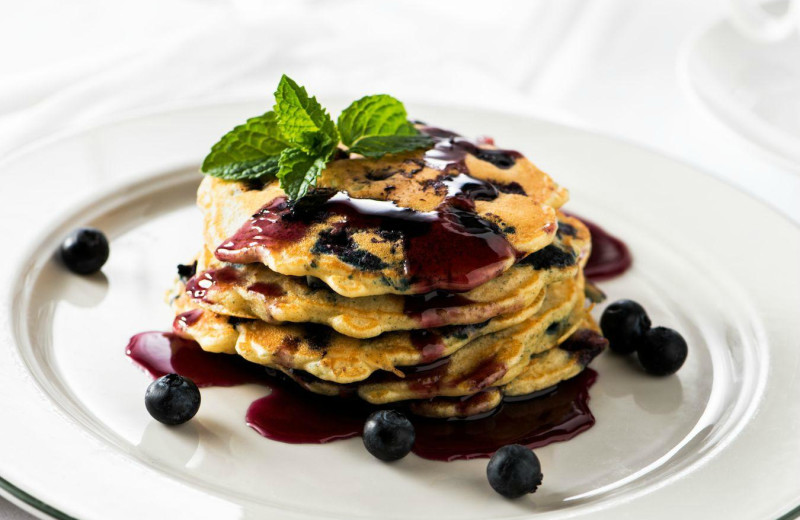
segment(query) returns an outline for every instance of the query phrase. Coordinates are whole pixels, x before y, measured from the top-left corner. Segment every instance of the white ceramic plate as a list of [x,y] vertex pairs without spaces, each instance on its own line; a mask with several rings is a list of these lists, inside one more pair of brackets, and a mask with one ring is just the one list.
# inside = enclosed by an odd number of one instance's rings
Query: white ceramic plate
[[[503,146],[520,149],[573,192],[569,209],[600,223],[626,240],[635,255],[635,267],[625,276],[602,286],[612,299],[629,297],[644,303],[655,323],[680,329],[690,344],[690,359],[677,375],[661,379],[644,376],[633,363],[606,353],[594,365],[601,375],[590,396],[597,425],[573,440],[538,449],[546,478],[538,493],[517,501],[502,500],[485,482],[485,460],[440,463],[410,457],[388,466],[367,455],[358,439],[323,445],[287,445],[263,439],[243,424],[245,409],[265,391],[257,386],[203,389],[203,405],[195,421],[173,429],[150,420],[142,401],[148,379],[122,354],[129,336],[143,330],[168,329],[172,320],[162,295],[174,276],[174,264],[189,258],[200,244],[199,218],[193,204],[197,163],[219,135],[268,103],[197,107],[135,118],[69,135],[22,152],[1,167],[0,228],[3,239],[0,316],[0,488],[46,516],[89,519],[194,518],[394,518],[435,519],[589,517],[596,519],[639,518],[778,518],[800,504],[800,359],[796,329],[800,307],[800,231],[768,208],[711,177],[664,157],[612,139],[550,123],[494,113],[412,106],[413,116],[472,135],[492,134]],[[65,233],[86,223],[104,229],[112,240],[112,255],[102,274],[86,278],[69,275],[52,256]]]

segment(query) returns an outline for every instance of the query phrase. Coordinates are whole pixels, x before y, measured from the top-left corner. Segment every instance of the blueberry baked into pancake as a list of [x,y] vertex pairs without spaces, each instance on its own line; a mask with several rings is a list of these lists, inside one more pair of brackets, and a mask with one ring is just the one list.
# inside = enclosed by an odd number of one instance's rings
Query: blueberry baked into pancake
[[[222,137],[205,160],[197,200],[204,225],[193,260],[182,266],[168,299],[175,315],[172,333],[139,333],[128,345],[129,356],[156,377],[173,372],[202,386],[259,382],[271,391],[251,405],[246,421],[262,435],[287,442],[324,442],[363,434],[366,448],[377,457],[390,461],[412,450],[424,457],[446,460],[491,455],[507,444],[539,446],[577,434],[593,424],[586,393],[597,375],[587,365],[609,345],[589,312],[603,297],[586,272],[611,273],[614,258],[622,258],[620,272],[631,262],[625,245],[563,210],[569,192],[519,152],[496,147],[492,139],[469,140],[454,132],[408,120],[403,104],[387,95],[368,96],[351,104],[336,121],[302,88],[284,75],[277,90],[274,110],[251,119]],[[632,329],[623,324],[637,317],[625,309],[608,326],[623,339]],[[591,256],[598,237],[615,247]],[[158,391],[165,395],[179,383],[166,380]],[[643,310],[638,335],[650,329]]]

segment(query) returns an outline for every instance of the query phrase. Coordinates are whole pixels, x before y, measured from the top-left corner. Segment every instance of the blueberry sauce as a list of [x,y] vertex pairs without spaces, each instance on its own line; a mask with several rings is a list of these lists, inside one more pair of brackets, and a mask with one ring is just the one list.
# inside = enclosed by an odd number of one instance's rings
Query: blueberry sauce
[[465,297],[457,293],[442,291],[433,291],[422,295],[406,296],[404,299],[404,313],[418,321],[423,328],[433,328],[442,326],[451,322],[450,315],[456,310],[473,302]]
[[322,444],[337,440],[360,436],[367,417],[372,410],[356,401],[318,395],[297,389],[288,382],[270,383],[271,393],[251,403],[246,414],[246,423],[262,436],[277,441],[293,444]]
[[577,354],[579,363],[583,366],[587,365],[598,355],[608,347],[609,342],[602,334],[590,329],[579,329],[563,342],[559,346],[560,349]]
[[464,375],[460,379],[459,383],[468,383],[471,390],[476,391],[482,390],[488,388],[507,374],[508,368],[504,363],[491,359],[487,359]]
[[193,309],[177,315],[173,322],[173,330],[178,333],[185,330],[189,326],[193,325],[199,320],[203,313],[203,309]]
[[[246,422],[262,436],[282,442],[298,444],[316,444],[360,436],[367,416],[377,408],[360,400],[316,395],[301,389],[298,385],[270,374],[267,370],[234,355],[209,353],[202,350],[197,343],[169,333],[147,332],[133,336],[126,351],[130,359],[154,378],[173,372],[192,379],[198,386],[231,386],[256,382],[270,388],[270,394],[253,402],[247,411]],[[470,419],[452,420],[435,420],[412,416],[416,431],[415,454],[427,459],[446,461],[487,457],[504,445],[516,443],[535,448],[574,437],[594,425],[594,418],[588,408],[588,389],[596,380],[596,373],[589,368],[581,374],[546,391],[520,397],[509,398],[494,412]],[[433,380],[447,362],[409,369],[408,377]],[[466,403],[467,399],[453,398],[457,402]],[[468,399],[481,399],[481,393]]]
[[427,363],[437,359],[441,358],[445,350],[445,346],[440,335],[435,331],[424,329],[417,329],[409,332],[411,341],[414,346],[421,354],[423,363]]
[[584,271],[587,278],[593,281],[600,281],[609,279],[620,275],[627,271],[632,265],[632,256],[627,246],[623,241],[596,224],[581,217],[577,217],[587,226],[591,233],[592,251]]
[[284,295],[285,292],[278,283],[271,283],[257,282],[247,287],[248,291],[259,293],[268,298],[276,298]]
[[472,155],[481,160],[488,162],[501,169],[510,169],[523,154],[513,150],[489,149],[480,148],[476,143],[468,140],[450,131],[432,127],[423,127],[419,130],[434,139],[434,147],[425,153],[424,158],[425,164],[434,169],[445,170],[452,168],[463,173],[467,173],[466,160],[466,155]]
[[586,369],[575,377],[542,392],[506,399],[496,412],[481,418],[444,421],[438,420],[415,420],[416,436],[414,453],[425,459],[448,461],[488,457],[505,445],[520,444],[533,449],[555,442],[569,440],[594,425],[595,419],[588,407],[589,395],[588,390],[596,380],[597,374],[593,369]]
[[285,197],[277,198],[265,206],[214,252],[220,260],[237,263],[259,262],[259,249],[279,249],[304,237],[310,226],[332,215],[342,216],[347,223],[323,237],[312,247],[322,252],[336,254],[342,260],[364,270],[386,268],[379,259],[365,251],[354,251],[355,246],[347,235],[353,230],[370,229],[402,237],[406,259],[404,269],[409,284],[415,293],[426,293],[434,290],[467,291],[495,277],[516,257],[516,252],[497,226],[475,213],[475,200],[490,200],[497,197],[497,190],[490,184],[463,174],[447,175],[441,182],[448,192],[445,198],[435,211],[421,212],[398,206],[394,201],[351,198],[347,193],[318,190],[312,196],[292,205]]
[[132,337],[127,346],[126,353],[130,359],[152,377],[156,379],[170,373],[177,373],[192,380],[198,387],[221,386],[234,386],[249,383],[268,383],[267,373],[261,366],[251,363],[236,355],[210,353],[203,351],[195,341],[182,338],[173,333],[155,332],[143,332]]
[[[406,375],[403,379],[408,385],[409,389],[421,398],[432,397],[440,386],[440,381],[446,376],[451,359],[447,357],[433,361],[427,364],[401,368],[401,371]],[[386,379],[390,381],[396,381],[399,379],[394,374],[386,373]],[[381,375],[371,378],[376,381],[381,379]]]
[[[446,369],[450,362],[450,358],[448,357],[437,359],[427,363],[405,367],[400,367],[400,371],[403,372],[405,381],[409,381],[409,378],[430,376],[431,373],[440,372]],[[389,374],[390,377],[394,378],[393,374]]]
[[233,267],[228,266],[221,268],[204,271],[195,275],[186,282],[185,290],[191,297],[196,299],[205,300],[209,289],[216,284],[226,284],[235,283],[239,278],[238,271]]
[[[525,396],[508,399],[495,412],[473,419],[437,420],[413,416],[412,421],[416,429],[416,441],[412,451],[422,458],[442,461],[465,460],[490,456],[501,447],[508,444],[522,444],[534,449],[554,442],[568,440],[591,427],[595,420],[588,407],[588,389],[596,381],[596,372],[587,369],[576,377],[558,384],[555,388]],[[246,416],[247,424],[263,436],[278,441],[297,444],[313,443],[317,444],[360,436],[365,419],[376,409],[360,401],[311,395],[282,382],[272,386],[272,394],[252,402]]]

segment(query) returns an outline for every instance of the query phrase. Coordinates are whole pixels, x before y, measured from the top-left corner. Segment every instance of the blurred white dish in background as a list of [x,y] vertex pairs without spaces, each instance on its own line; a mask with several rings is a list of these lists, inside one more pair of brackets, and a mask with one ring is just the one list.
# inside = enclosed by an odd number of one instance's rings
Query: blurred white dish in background
[[744,35],[759,41],[774,42],[783,40],[790,36],[795,30],[800,30],[800,1],[794,0],[786,0],[782,3],[772,3],[764,5],[752,0],[730,0],[730,6],[731,20]]
[[[742,23],[742,16],[734,16],[737,21],[719,20],[704,30],[686,46],[680,65],[684,81],[690,92],[718,119],[745,138],[773,156],[789,162],[794,168],[800,168],[800,31],[795,30],[760,34],[755,30],[755,26]],[[790,20],[791,10],[799,11],[797,6],[790,7],[788,2],[775,2],[764,6],[769,12],[784,13],[782,20]]]

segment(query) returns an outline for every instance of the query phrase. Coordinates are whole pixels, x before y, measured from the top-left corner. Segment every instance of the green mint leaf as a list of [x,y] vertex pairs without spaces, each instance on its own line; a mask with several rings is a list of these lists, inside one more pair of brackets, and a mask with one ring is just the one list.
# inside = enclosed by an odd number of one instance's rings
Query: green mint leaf
[[348,151],[372,158],[378,158],[384,155],[409,151],[432,146],[433,141],[428,135],[397,135],[365,137],[360,140]]
[[278,173],[279,169],[278,161],[279,155],[258,160],[230,163],[217,168],[213,168],[204,171],[206,174],[226,180],[234,180],[234,181],[266,177],[268,178],[273,177]]
[[202,164],[203,173],[229,180],[237,180],[267,176],[278,178],[281,187],[292,200],[299,199],[315,186],[319,177],[335,151],[341,139],[351,152],[373,158],[432,146],[433,141],[430,137],[420,134],[408,120],[405,109],[401,102],[388,95],[366,96],[354,102],[340,114],[337,126],[324,108],[289,76],[283,75],[276,90],[274,110],[252,119],[230,131],[214,145]]
[[278,171],[278,158],[282,150],[289,145],[283,138],[278,127],[275,113],[270,111],[260,116],[249,119],[245,124],[237,126],[226,134],[215,144],[204,160],[201,168],[201,172],[220,178],[230,180],[236,180],[260,177],[270,175],[275,175]]
[[328,156],[311,155],[297,148],[287,148],[281,154],[279,162],[280,169],[277,175],[281,187],[291,200],[299,199],[306,195],[310,188],[314,187],[327,162]]
[[378,136],[416,135],[420,133],[408,122],[406,110],[400,101],[388,95],[374,95],[364,97],[354,102],[341,113],[338,119],[338,127],[343,144],[351,147],[363,138]]
[[287,76],[283,75],[275,93],[275,105],[274,110],[277,115],[278,125],[282,133],[293,146],[302,150],[308,154],[319,155],[338,144],[339,140],[339,135],[335,125],[330,116],[314,97],[309,97],[307,91]]

